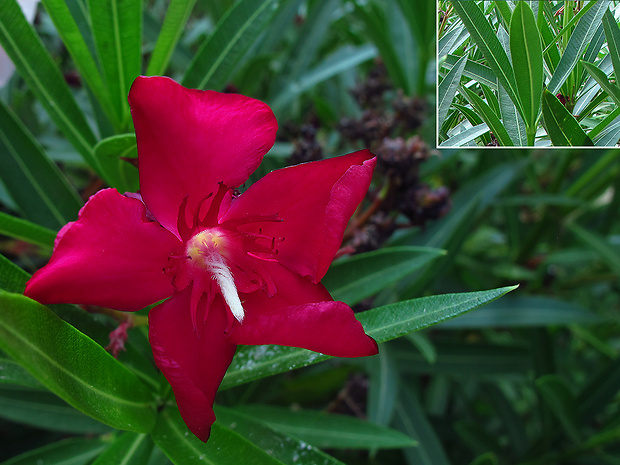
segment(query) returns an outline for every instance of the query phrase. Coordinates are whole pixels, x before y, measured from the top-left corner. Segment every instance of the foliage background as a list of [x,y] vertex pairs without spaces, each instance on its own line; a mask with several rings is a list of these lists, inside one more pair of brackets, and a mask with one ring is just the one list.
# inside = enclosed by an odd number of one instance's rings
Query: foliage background
[[[83,199],[107,184],[131,191],[136,189],[135,168],[118,157],[136,157],[123,90],[139,72],[164,73],[189,86],[235,90],[264,100],[272,106],[281,125],[280,139],[256,175],[286,164],[370,146],[381,159],[371,194],[348,234],[348,245],[360,253],[335,264],[324,282],[336,297],[363,308],[381,309],[377,314],[359,313],[383,342],[379,356],[366,360],[332,360],[289,372],[288,368],[320,361],[320,357],[286,349],[258,348],[242,352],[230,369],[218,399],[218,423],[207,447],[183,433],[165,384],[153,369],[143,324],[130,329],[128,349],[118,359],[157,393],[158,421],[153,435],[115,430],[79,412],[42,386],[9,355],[0,355],[1,463],[126,463],[155,465],[173,463],[240,463],[481,464],[618,463],[620,428],[617,393],[620,386],[618,307],[620,172],[617,153],[612,150],[435,150],[435,3],[394,0],[171,1],[174,18],[165,21],[168,1],[44,1],[34,26],[42,48],[23,21],[18,20],[15,0],[0,2],[0,42],[12,55],[19,71],[0,92],[1,233],[0,289],[18,293],[28,274],[47,261],[56,230],[75,215]],[[54,312],[104,346],[119,317],[59,305]],[[7,349],[13,315],[47,315],[60,332],[68,328],[16,294],[1,293],[1,345]],[[480,291],[519,283],[520,289],[467,315],[416,331],[495,298],[505,291],[408,301],[438,294]],[[115,20],[120,20],[122,47],[103,46]],[[85,43],[71,41],[71,21],[58,28],[52,20],[67,20],[69,10]],[[131,64],[126,76],[113,66],[120,60]],[[513,2],[486,2],[492,7],[514,9]],[[65,354],[63,364],[79,363],[78,358]],[[123,3],[116,18],[104,14]],[[83,348],[101,358],[99,346]],[[347,431],[348,442],[336,433]]]
[[620,89],[615,79],[620,67],[619,50],[620,38],[618,1],[577,1],[517,2],[514,9],[505,2],[440,1],[439,6],[443,13],[439,19],[439,54],[441,82],[438,89],[439,140],[442,146],[492,145],[497,146],[617,146],[620,135]]

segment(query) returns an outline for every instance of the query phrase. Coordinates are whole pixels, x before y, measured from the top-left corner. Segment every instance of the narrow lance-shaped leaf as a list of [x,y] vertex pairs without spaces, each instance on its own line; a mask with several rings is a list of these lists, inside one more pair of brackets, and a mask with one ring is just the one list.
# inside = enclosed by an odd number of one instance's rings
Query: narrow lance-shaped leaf
[[78,106],[61,72],[41,41],[32,26],[26,21],[16,0],[1,0],[0,5],[0,43],[15,65],[18,71],[54,122],[93,169],[98,169],[92,150],[95,143],[95,137],[87,122],[83,112]]
[[[420,330],[479,307],[517,288],[513,286],[486,291],[458,294],[448,294],[415,299],[385,306],[357,314],[367,333],[380,343],[402,336],[410,332]],[[325,360],[330,357],[303,349],[291,347],[271,346],[262,346],[244,347],[238,351],[222,382],[222,388],[229,388],[253,380]]]
[[613,112],[606,116],[590,133],[590,137],[592,137],[596,146],[606,147],[613,146],[620,138],[620,108],[616,108]]
[[131,432],[126,432],[116,438],[112,444],[91,464],[94,465],[147,465],[153,448],[153,443],[151,439],[148,435]]
[[484,134],[489,132],[489,126],[485,123],[483,123],[467,129],[466,130],[451,137],[439,145],[441,147],[458,147],[463,146],[474,140]]
[[397,400],[397,425],[406,433],[419,442],[419,446],[404,450],[404,455],[409,459],[409,463],[422,463],[426,465],[449,465],[450,463],[438,437],[434,430],[425,413],[425,409],[421,406],[419,401],[410,386],[403,386],[401,394]]
[[328,56],[318,65],[292,80],[288,81],[283,88],[278,89],[278,92],[273,99],[271,106],[274,112],[278,113],[286,108],[294,98],[332,77],[356,66],[373,58],[377,55],[377,50],[371,44],[368,44],[357,47],[346,45],[338,49]]
[[80,78],[84,80],[101,106],[107,117],[112,121],[116,121],[116,116],[113,107],[109,88],[104,84],[99,67],[94,57],[91,52],[87,43],[81,32],[79,27],[71,13],[68,3],[64,0],[41,0],[54,24],[64,44],[71,56],[80,74]]
[[572,223],[569,228],[580,240],[597,252],[600,258],[607,263],[611,270],[618,276],[620,276],[620,255],[615,248],[610,245],[605,239],[598,234],[580,226],[576,223]]
[[454,98],[467,61],[467,55],[464,55],[452,68],[440,83],[438,93],[439,97],[438,114],[438,125],[441,127],[448,113],[451,104]]
[[498,93],[502,122],[512,140],[516,146],[524,146],[528,145],[526,130],[525,124],[520,114],[502,86],[499,86]]
[[407,275],[413,271],[425,265],[435,258],[445,254],[444,250],[421,247],[393,247],[356,255],[345,260],[334,263],[322,281],[332,295],[335,300],[339,300],[352,305],[378,292],[390,284]]
[[240,64],[246,52],[264,30],[274,14],[277,4],[274,0],[240,0],[229,10],[217,25],[214,31],[203,44],[194,57],[182,80],[182,86],[203,89],[222,90]]
[[34,389],[25,389],[21,386],[0,385],[0,418],[21,424],[45,430],[78,434],[96,433],[100,434],[110,432],[111,428],[77,410],[49,391],[43,390],[40,384]]
[[30,220],[48,228],[58,229],[66,223],[75,219],[82,202],[76,191],[71,187],[64,175],[47,155],[32,135],[5,103],[0,100],[0,165],[0,178],[11,196],[25,217]]
[[367,366],[369,377],[369,383],[367,401],[367,410],[368,418],[373,422],[385,426],[391,424],[393,416],[395,412],[396,402],[398,395],[400,377],[396,362],[389,345],[384,345],[377,356],[367,359]]
[[378,425],[369,421],[349,416],[306,410],[291,410],[286,408],[264,405],[246,405],[235,408],[235,410],[253,417],[259,422],[267,424],[276,430],[322,448],[351,449],[390,448],[410,447],[416,445],[416,441],[398,431]]
[[109,87],[118,123],[122,129],[130,127],[130,114],[127,98],[130,87],[134,80],[141,72],[142,14],[142,0],[88,0],[88,4],[95,43],[107,86]]
[[270,455],[281,463],[291,464],[296,463],[303,463],[315,465],[344,465],[343,463],[321,451],[314,446],[294,436],[290,437],[280,432],[267,423],[263,422],[261,418],[256,418],[236,410],[216,406],[215,411],[218,421],[262,449],[268,451]]
[[0,254],[0,290],[16,293],[21,293],[24,291],[25,285],[30,276],[28,273],[4,256]]
[[473,91],[465,87],[461,87],[461,92],[467,99],[472,106],[480,115],[484,121],[489,127],[501,146],[513,146],[514,144],[506,129],[495,112]]
[[580,443],[580,436],[577,405],[575,395],[571,392],[567,382],[557,375],[551,374],[542,377],[536,380],[536,386],[540,392],[545,402],[557,419],[559,423],[573,442]]
[[[497,79],[492,70],[487,66],[468,59],[463,72],[463,75],[480,83],[485,85],[494,90],[497,90]],[[453,55],[448,55],[443,65],[449,69],[453,67],[460,58],[459,56]]]
[[403,68],[403,63],[397,53],[394,45],[390,40],[389,35],[386,30],[386,16],[379,2],[367,2],[365,5],[358,1],[354,3],[356,16],[362,21],[365,31],[377,48],[385,64],[388,74],[396,87],[402,89],[406,94],[410,94],[409,83],[406,72]]
[[480,9],[475,1],[463,0],[451,2],[451,4],[467,28],[472,38],[485,57],[486,63],[494,72],[500,84],[503,85],[508,95],[523,117],[523,109],[518,94],[514,71],[509,59],[495,32]]
[[[544,80],[542,47],[539,33],[534,15],[527,2],[519,1],[514,10],[510,24],[510,47],[517,88],[523,109],[524,118],[530,133],[535,133],[535,125],[539,113]],[[533,138],[527,142],[533,146]]]
[[76,408],[102,422],[116,428],[142,432],[151,431],[155,421],[154,401],[151,394],[135,375],[92,340],[58,317],[44,306],[22,295],[0,291],[0,348],[22,365],[43,385]]
[[581,62],[588,72],[601,87],[612,99],[616,105],[620,106],[620,86],[611,83],[604,72],[599,68],[591,63],[583,61]]
[[51,251],[56,235],[56,231],[49,229],[26,220],[21,219],[5,213],[0,212],[0,234],[47,248]]
[[[57,465],[67,465],[86,464],[104,450],[106,445],[104,441],[100,439],[91,439],[73,438],[59,441],[24,453],[10,459],[2,463],[2,465],[30,465],[34,464]],[[69,457],[70,463],[66,462]]]
[[603,24],[605,35],[609,49],[609,53],[612,60],[614,70],[617,80],[620,75],[620,28],[618,24],[610,10],[606,8],[603,18]]
[[554,146],[590,146],[594,144],[573,116],[558,99],[555,95],[546,90],[543,92],[543,105],[542,107],[545,127]]
[[168,7],[162,28],[160,32],[148,65],[146,75],[163,75],[167,68],[171,57],[177,43],[185,27],[196,0],[171,0]]
[[10,384],[20,386],[25,386],[29,387],[40,388],[41,386],[26,370],[14,361],[4,354],[0,353],[0,371],[3,373],[0,376],[0,384]]
[[583,53],[595,34],[596,30],[599,26],[605,10],[609,7],[607,1],[599,1],[595,2],[586,2],[589,4],[595,4],[582,16],[570,38],[566,48],[551,79],[547,85],[547,90],[552,94],[556,94],[562,86],[572,71],[581,58]]

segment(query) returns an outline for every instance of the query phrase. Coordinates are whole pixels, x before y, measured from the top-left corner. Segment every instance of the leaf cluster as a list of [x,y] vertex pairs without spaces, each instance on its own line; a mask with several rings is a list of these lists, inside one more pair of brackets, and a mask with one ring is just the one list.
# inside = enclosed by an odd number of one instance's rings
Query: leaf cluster
[[618,120],[620,95],[617,79],[620,63],[618,56],[620,33],[618,25],[618,3],[614,1],[588,2],[453,1],[439,3],[444,13],[440,19],[439,56],[440,73],[438,124],[440,146],[573,146],[616,146],[620,137]]

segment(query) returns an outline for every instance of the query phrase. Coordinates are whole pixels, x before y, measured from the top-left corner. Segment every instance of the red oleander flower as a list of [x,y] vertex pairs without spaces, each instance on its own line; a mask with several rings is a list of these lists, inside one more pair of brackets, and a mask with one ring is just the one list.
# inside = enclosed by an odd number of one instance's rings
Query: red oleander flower
[[245,182],[274,143],[278,125],[269,107],[260,101],[238,95],[187,89],[164,77],[138,77],[128,94],[137,137],[140,194],[122,194],[107,188],[93,195],[81,210],[78,220],[60,230],[50,262],[31,277],[24,294],[44,304],[63,303],[90,304],[132,312],[167,298],[149,312],[149,337],[156,364],[172,386],[181,415],[192,433],[205,442],[215,419],[212,407],[216,392],[239,344],[277,344],[305,348],[333,356],[354,357],[377,354],[377,347],[346,304],[334,301],[320,282],[341,244],[346,224],[368,189],[376,159],[366,150],[335,158],[290,167],[271,172],[238,196],[233,189]]

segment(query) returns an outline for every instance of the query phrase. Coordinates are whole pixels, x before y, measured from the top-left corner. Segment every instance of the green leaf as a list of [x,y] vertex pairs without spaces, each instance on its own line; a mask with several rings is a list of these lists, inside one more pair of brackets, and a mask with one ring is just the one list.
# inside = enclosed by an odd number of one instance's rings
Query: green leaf
[[146,75],[161,75],[165,74],[167,68],[171,57],[177,43],[186,25],[190,14],[195,4],[196,0],[170,0],[162,28],[160,32],[149,62]]
[[558,98],[547,90],[544,90],[543,95],[542,108],[545,127],[554,146],[592,146],[593,144],[591,140],[574,117],[558,99]]
[[118,128],[131,128],[131,118],[127,97],[132,83],[141,72],[142,18],[142,0],[88,0],[91,24],[99,61],[102,67],[106,85],[109,88],[116,117],[115,121]]
[[386,344],[381,347],[378,355],[367,360],[367,368],[369,376],[369,384],[367,400],[367,410],[368,418],[373,422],[385,426],[391,424],[395,410],[399,387],[399,374],[395,360],[391,353],[390,346]]
[[578,63],[600,24],[604,13],[608,6],[607,2],[586,2],[591,6],[585,14],[581,18],[571,35],[568,43],[551,79],[547,85],[547,90],[553,95],[558,92],[574,68]]
[[494,383],[486,383],[484,386],[484,393],[488,399],[489,403],[497,413],[497,416],[503,425],[508,437],[508,443],[517,457],[522,457],[528,449],[528,439],[526,429],[527,425],[523,421],[522,417],[517,410],[518,406],[513,401],[499,386]]
[[568,228],[584,243],[596,251],[602,261],[604,261],[617,276],[620,276],[620,255],[616,249],[614,248],[602,237],[598,233],[592,232],[582,227],[575,223],[571,223]]
[[523,327],[578,324],[582,325],[602,323],[603,319],[575,304],[547,297],[525,296],[509,297],[495,301],[477,311],[446,322],[440,326],[444,329],[452,329],[498,327]]
[[[428,327],[488,303],[515,289],[517,287],[507,287],[486,291],[458,294],[448,294],[421,298],[389,305],[357,314],[367,333],[380,343],[403,336],[407,333]],[[330,357],[303,349],[288,347],[263,345],[239,348],[220,386],[224,389],[254,380],[326,360]]]
[[[528,3],[520,0],[515,7],[510,24],[510,45],[511,55],[518,93],[523,109],[524,121],[529,128],[535,128],[540,108],[544,80],[543,69],[543,60],[541,40],[534,15]],[[532,139],[528,145],[533,145]]]
[[240,411],[216,406],[215,411],[219,423],[228,427],[267,452],[281,463],[293,464],[298,463],[303,463],[315,465],[344,465],[343,463],[333,458],[297,437],[292,437],[282,433],[273,428],[261,418],[257,418]]
[[295,410],[279,407],[263,405],[245,405],[235,408],[235,411],[248,415],[280,432],[302,440],[319,448],[351,449],[390,448],[412,447],[418,443],[413,439],[395,430],[364,420],[351,416],[331,414],[309,410]]
[[464,55],[452,68],[439,84],[438,94],[439,98],[438,111],[438,123],[440,127],[443,123],[448,113],[448,111],[456,94],[459,84],[461,78],[467,62],[467,55]]
[[479,114],[492,131],[501,146],[513,146],[514,144],[504,126],[495,112],[473,91],[465,87],[461,87],[461,92],[467,99],[472,106]]
[[0,100],[0,151],[3,155],[0,159],[0,178],[14,201],[26,218],[42,226],[57,229],[76,218],[82,202],[75,190],[70,186],[64,175],[47,155],[32,135],[5,103]]
[[620,138],[620,108],[617,108],[610,114],[590,132],[590,136],[594,138],[595,145],[599,147],[612,147]]
[[347,259],[335,262],[330,268],[322,282],[331,293],[335,300],[343,301],[349,305],[353,305],[378,292],[390,284],[427,264],[435,258],[445,254],[444,250],[422,247],[405,246],[401,247],[386,248],[353,256]]
[[25,296],[1,291],[0,298],[0,348],[12,357],[43,385],[76,408],[98,420],[115,428],[141,432],[149,432],[155,421],[153,397],[135,375],[92,340],[59,318],[50,310]]
[[579,443],[581,435],[579,429],[577,406],[576,398],[570,389],[567,382],[559,376],[554,374],[549,374],[537,379],[535,383],[545,402],[553,413],[568,436],[575,443]]
[[27,452],[3,462],[0,465],[31,465],[35,464],[56,465],[86,465],[105,448],[105,442],[99,439],[84,439],[72,438],[53,443]]
[[363,312],[358,314],[358,318],[368,333],[379,342],[383,342],[400,337],[410,332],[431,326],[464,313],[493,301],[507,293],[517,288],[517,286],[512,286],[486,291],[431,296],[393,304]]
[[157,445],[175,465],[211,464],[216,465],[237,465],[243,463],[255,465],[273,465],[282,464],[282,462],[271,457],[266,452],[238,434],[231,429],[223,426],[218,422],[212,425],[211,434],[208,442],[204,443],[197,438],[188,430],[181,417],[176,406],[169,406],[159,413],[157,424],[152,433],[152,438]]
[[0,234],[43,247],[50,250],[53,248],[56,232],[52,230],[23,219],[15,217],[6,213],[0,212]]
[[489,127],[485,122],[467,129],[451,137],[445,141],[440,144],[439,147],[459,147],[463,146],[479,137],[485,133],[489,132]]
[[116,117],[112,103],[112,98],[110,94],[110,89],[104,84],[99,67],[81,31],[71,12],[68,2],[64,0],[41,0],[54,24],[64,44],[71,56],[80,74],[80,78],[84,80],[101,106],[105,114],[111,121],[115,121]]
[[620,106],[620,88],[615,84],[610,83],[605,73],[601,69],[590,63],[583,61],[581,62],[591,76],[612,99],[616,104],[616,105]]
[[40,388],[41,386],[26,370],[14,361],[0,351],[0,384],[11,384],[36,388]]
[[609,9],[606,9],[603,18],[603,27],[609,50],[609,55],[612,61],[616,80],[620,75],[620,28],[614,16]]
[[31,25],[26,21],[16,0],[2,0],[0,4],[0,43],[15,65],[19,73],[58,127],[91,167],[97,171],[92,149],[95,143],[95,137],[87,122],[83,112],[78,106],[61,72],[41,41]]
[[405,337],[409,342],[415,346],[415,347],[428,363],[431,364],[435,363],[437,359],[437,351],[426,332],[420,331],[407,334]]
[[332,77],[337,75],[373,58],[377,55],[377,50],[372,46],[367,44],[358,47],[354,47],[346,45],[338,49],[327,57],[315,67],[300,75],[293,79],[288,80],[284,87],[280,89],[272,101],[271,106],[276,114],[285,110],[285,107],[289,105],[294,98]]
[[416,464],[435,465],[449,465],[449,461],[438,437],[424,412],[423,408],[417,398],[410,386],[403,386],[401,394],[397,400],[396,419],[398,427],[409,436],[419,442],[417,447],[405,449],[404,453],[408,460],[408,463]]
[[[497,79],[492,70],[492,69],[484,65],[468,59],[464,68],[463,75],[480,83],[494,90],[498,89]],[[445,62],[444,61],[443,66],[449,69],[456,65],[460,57],[455,55],[448,55]]]
[[528,144],[526,127],[522,117],[508,96],[503,86],[499,86],[498,91],[498,96],[500,107],[501,120],[515,146],[527,146]]
[[94,151],[102,170],[111,187],[115,187],[121,192],[137,192],[139,187],[138,169],[125,159],[133,158],[137,158],[137,151],[136,138],[134,133],[111,136],[102,140],[96,145]]
[[389,76],[395,88],[400,89],[408,96],[411,92],[410,85],[406,71],[403,67],[403,61],[397,52],[395,46],[390,39],[390,35],[387,31],[387,20],[385,12],[378,2],[367,2],[364,4],[355,0],[354,4],[356,16],[361,20],[364,26],[364,30],[372,42],[377,48],[387,70]]
[[[433,61],[435,57],[435,47],[428,47],[436,41],[434,31],[428,35],[424,31],[434,20],[432,14],[434,13],[433,9],[420,2],[415,10],[409,1],[398,1],[394,2],[387,2],[386,11],[386,32],[397,56],[400,57],[401,66],[404,72],[407,83],[408,95],[423,94],[427,78],[427,68],[428,59],[425,55],[426,49],[432,49]],[[412,18],[416,17],[422,17],[417,29],[413,24]],[[431,17],[423,18],[430,13]],[[421,36],[424,40],[419,40]]]
[[153,443],[148,435],[131,432],[125,432],[115,439],[113,443],[91,464],[94,465],[147,465],[153,448]]
[[81,412],[70,406],[55,395],[46,391],[27,389],[21,386],[0,385],[0,417],[18,423],[46,430],[77,434],[94,433],[106,433],[110,431],[109,427],[85,415]]
[[29,273],[28,273],[2,255],[0,255],[0,290],[9,291],[7,292],[23,293],[27,281],[30,277]]
[[464,0],[450,2],[465,25],[475,43],[484,55],[487,66],[491,68],[500,84],[504,87],[508,95],[515,105],[521,115],[523,116],[523,109],[518,96],[518,91],[514,71],[506,52],[502,46],[495,32],[480,9],[475,1]]
[[182,80],[182,85],[192,88],[222,90],[235,71],[247,57],[245,57],[246,52],[264,30],[274,14],[277,4],[275,0],[239,0],[219,21],[214,31],[205,41],[195,55]]

